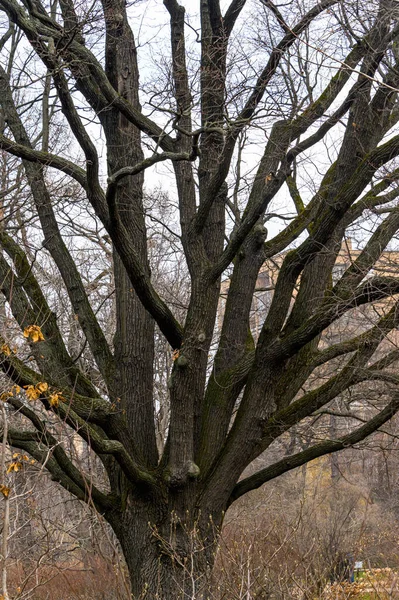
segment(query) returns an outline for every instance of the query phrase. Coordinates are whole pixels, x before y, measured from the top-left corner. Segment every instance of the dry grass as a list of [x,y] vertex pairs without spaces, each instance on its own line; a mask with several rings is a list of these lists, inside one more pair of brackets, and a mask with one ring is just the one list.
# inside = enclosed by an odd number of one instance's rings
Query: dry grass
[[129,596],[125,586],[123,574],[119,572],[117,567],[98,557],[92,557],[85,563],[75,561],[68,564],[64,563],[44,566],[26,563],[20,561],[12,565],[9,572],[9,593],[14,600],[128,600]]
[[366,569],[359,580],[351,584],[346,582],[332,584],[327,587],[324,592],[321,600],[391,600],[399,598],[399,584],[398,574],[393,570],[389,568]]

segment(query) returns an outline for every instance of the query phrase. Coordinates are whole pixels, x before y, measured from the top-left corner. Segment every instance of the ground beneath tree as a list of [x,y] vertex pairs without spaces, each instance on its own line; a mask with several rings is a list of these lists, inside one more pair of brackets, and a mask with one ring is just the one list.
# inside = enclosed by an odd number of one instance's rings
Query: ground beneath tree
[[357,580],[353,583],[346,582],[340,583],[335,583],[326,587],[320,600],[380,600],[399,599],[399,573],[389,567],[385,568],[367,569],[357,576]]

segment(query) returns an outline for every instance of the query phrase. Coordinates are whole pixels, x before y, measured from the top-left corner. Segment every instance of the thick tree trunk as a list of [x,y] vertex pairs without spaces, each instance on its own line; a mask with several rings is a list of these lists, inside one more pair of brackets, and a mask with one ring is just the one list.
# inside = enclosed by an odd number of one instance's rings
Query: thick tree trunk
[[124,512],[112,513],[108,519],[120,543],[130,575],[132,598],[136,600],[203,600],[212,598],[210,587],[210,577],[214,561],[219,528],[207,519],[200,518],[202,513],[186,512],[184,520],[168,507],[169,503],[159,501],[149,503],[146,497],[142,502],[128,500]]

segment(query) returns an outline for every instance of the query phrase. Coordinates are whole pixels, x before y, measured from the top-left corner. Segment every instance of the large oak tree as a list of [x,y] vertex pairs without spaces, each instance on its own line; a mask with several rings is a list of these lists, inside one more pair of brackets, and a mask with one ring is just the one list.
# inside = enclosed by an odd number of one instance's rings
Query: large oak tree
[[[293,0],[280,6],[268,0],[220,0],[135,2],[128,8],[124,0],[82,1],[0,0],[2,24],[0,79],[1,149],[12,168],[1,191],[0,286],[6,302],[4,315],[27,334],[31,363],[9,350],[10,341],[5,334],[0,365],[8,378],[38,398],[30,403],[23,392],[2,396],[19,417],[8,428],[8,442],[43,463],[60,485],[104,515],[119,539],[130,574],[133,598],[202,598],[226,509],[239,498],[268,481],[319,456],[357,444],[391,418],[399,408],[394,348],[381,355],[381,343],[398,324],[399,278],[372,270],[399,227],[397,158],[399,154],[398,111],[399,59],[397,50],[399,8],[394,0],[360,3],[350,0]],[[151,271],[143,187],[151,194],[151,174],[160,162],[178,208],[179,241],[171,234],[171,249],[179,243],[191,284],[187,310],[177,312]],[[344,436],[319,441],[243,477],[246,468],[278,440],[348,390],[370,381],[381,398],[367,422],[351,421],[352,427]],[[64,213],[69,211],[81,232],[94,223],[105,253],[107,241],[112,241],[115,324],[111,339],[69,240]],[[68,344],[68,331],[53,306],[53,291],[46,281],[42,259],[54,262],[93,367],[84,370]],[[161,335],[175,357],[167,385],[170,418],[162,451],[155,429],[156,389],[161,379],[154,369],[154,348]],[[283,255],[270,307],[255,338],[250,331],[251,308],[262,264]],[[107,479],[95,482],[58,439],[55,416],[82,438],[99,457]],[[365,305],[379,305],[389,296],[389,309],[379,315],[376,309],[365,330],[354,336],[349,333],[330,346],[321,343],[321,335],[345,315]],[[336,283],[331,274],[344,237],[359,224],[363,225],[362,248]],[[162,26],[147,37],[150,48],[157,47],[158,76],[149,62],[148,45],[136,47],[135,37],[148,8],[156,10]],[[317,385],[316,370],[339,358],[332,376]],[[218,311],[223,277],[230,281],[223,285],[223,309]]]

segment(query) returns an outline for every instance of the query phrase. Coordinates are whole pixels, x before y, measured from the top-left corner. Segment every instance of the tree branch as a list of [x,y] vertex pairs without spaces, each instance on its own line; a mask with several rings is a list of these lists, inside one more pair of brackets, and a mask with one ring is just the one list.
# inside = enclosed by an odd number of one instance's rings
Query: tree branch
[[246,3],[246,0],[232,0],[232,1],[227,10],[224,16],[224,29],[228,38],[229,38],[231,33],[238,18],[240,14]]
[[[298,37],[307,27],[322,11],[336,3],[339,0],[323,0],[305,15],[293,29],[288,32],[273,50],[266,66],[259,77],[250,96],[242,110],[232,125],[224,143],[223,156],[219,158],[220,165],[209,183],[206,197],[199,207],[197,213],[195,223],[195,230],[197,234],[201,232],[205,225],[210,211],[221,184],[227,176],[234,150],[236,141],[243,128],[247,125],[258,105],[262,99],[268,84],[275,73],[282,57],[288,48],[296,41]],[[262,201],[260,209],[256,211],[255,223],[267,204]],[[273,197],[279,189],[274,189]]]
[[[57,455],[61,462],[56,459],[53,448],[43,448],[43,443],[40,436],[36,432],[26,431],[21,431],[10,428],[8,432],[8,441],[11,446],[25,451],[41,464],[43,464],[50,473],[53,479],[59,483],[68,491],[81,500],[86,503],[93,503],[100,512],[111,509],[118,505],[119,498],[114,494],[106,495],[99,491],[89,482],[89,488],[80,486],[73,478],[69,476],[71,463],[68,458],[69,465],[62,459],[59,450]],[[79,483],[83,485],[84,481],[82,475]],[[72,470],[74,474],[74,467]]]
[[[38,52],[43,62],[48,54],[47,49],[42,47],[41,34],[52,37],[60,54],[65,56],[66,63],[75,66],[75,76],[82,92],[93,108],[97,111],[99,98],[98,90],[102,93],[107,102],[119,110],[128,120],[154,140],[165,150],[172,151],[174,142],[165,132],[150,119],[137,110],[127,101],[118,94],[109,81],[100,63],[89,49],[83,45],[83,39],[79,36],[72,36],[69,40],[65,40],[65,34],[62,28],[54,21],[46,15],[46,25],[33,20],[36,16],[32,5],[28,10],[33,18],[28,19],[25,11],[13,0],[0,0],[0,6],[8,15],[11,21],[23,30],[32,45]],[[91,90],[87,90],[85,79],[89,73]],[[84,65],[84,75],[80,77],[77,66]],[[97,90],[97,94],[93,93],[93,85]]]
[[[39,418],[37,414],[17,398],[11,397],[7,401],[17,412],[27,418],[34,426],[36,430],[36,441],[39,447],[45,444],[46,448],[46,458],[50,455],[54,458],[62,472],[79,487],[81,491],[86,493],[85,501],[89,504],[92,499],[97,508],[111,508],[111,503],[115,506],[116,497],[107,495],[103,493],[94,485],[92,481],[80,472],[69,458],[60,443],[47,429],[44,421]],[[17,435],[13,434],[16,440]]]
[[87,183],[86,172],[80,167],[68,160],[53,154],[31,148],[21,144],[19,144],[1,134],[0,135],[0,148],[17,157],[36,163],[54,168],[68,175],[74,179],[87,191]]
[[166,152],[159,154],[154,154],[150,157],[145,159],[136,165],[121,168],[115,173],[108,177],[108,186],[106,194],[106,198],[108,205],[113,203],[118,183],[125,177],[136,175],[159,162],[170,160],[173,162],[188,161],[194,161],[198,155],[198,150],[194,145],[191,154],[183,152],[181,153]]
[[310,341],[350,309],[378,300],[392,296],[399,293],[399,282],[398,278],[390,277],[377,276],[370,279],[354,290],[352,296],[347,298],[338,298],[338,300],[333,302],[329,298],[320,308],[317,313],[284,340],[276,344],[276,352],[281,356],[287,357]]
[[242,480],[235,487],[229,499],[229,506],[240,497],[250,491],[258,488],[265,483],[316,458],[351,447],[360,442],[379,428],[393,417],[399,409],[399,393],[395,391],[393,400],[381,411],[374,417],[365,424],[351,433],[336,440],[328,440],[315,445],[303,451],[283,459],[261,470],[253,475]]

